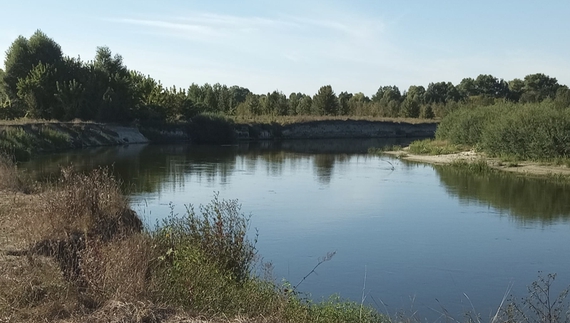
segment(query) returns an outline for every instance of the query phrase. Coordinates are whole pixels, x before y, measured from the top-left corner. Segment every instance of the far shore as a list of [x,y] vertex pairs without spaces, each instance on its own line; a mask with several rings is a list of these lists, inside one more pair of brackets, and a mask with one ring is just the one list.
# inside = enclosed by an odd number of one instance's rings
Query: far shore
[[448,165],[457,161],[462,161],[473,162],[483,160],[493,169],[508,172],[536,177],[557,176],[566,176],[570,177],[570,168],[564,165],[556,165],[543,162],[527,161],[505,162],[498,158],[487,157],[484,153],[475,152],[474,150],[450,154],[434,155],[423,155],[413,154],[408,151],[408,147],[395,151],[386,151],[385,154],[395,156],[403,160],[439,165]]

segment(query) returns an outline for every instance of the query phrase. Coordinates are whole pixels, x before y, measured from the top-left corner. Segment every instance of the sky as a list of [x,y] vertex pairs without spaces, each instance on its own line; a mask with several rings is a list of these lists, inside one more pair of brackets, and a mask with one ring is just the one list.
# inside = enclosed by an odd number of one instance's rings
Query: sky
[[457,84],[464,78],[487,74],[508,80],[536,73],[543,73],[558,79],[559,83],[570,85],[570,0],[531,1],[408,0],[389,1],[375,0],[320,0],[238,0],[161,0],[36,1],[18,0],[2,6],[3,15],[0,19],[0,48],[6,51],[19,34],[29,38],[38,28],[60,44],[65,55],[93,60],[97,46],[108,46],[114,54],[120,54],[126,66],[161,81],[163,85],[185,88],[192,84],[217,83],[243,86],[255,93],[266,93],[276,90],[284,93],[301,92],[314,95],[322,85],[331,85],[336,93],[344,91],[373,95],[380,86],[397,85],[402,92],[412,85],[427,85],[431,82],[445,81]]

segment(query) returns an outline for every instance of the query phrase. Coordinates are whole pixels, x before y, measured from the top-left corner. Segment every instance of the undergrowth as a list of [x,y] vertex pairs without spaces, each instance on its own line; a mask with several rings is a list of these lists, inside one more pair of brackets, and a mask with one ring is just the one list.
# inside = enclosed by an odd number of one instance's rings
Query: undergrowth
[[[144,318],[144,322],[157,322],[177,313],[183,317],[237,318],[263,322],[380,322],[386,319],[372,308],[335,297],[323,302],[314,302],[301,296],[295,289],[288,289],[270,279],[258,276],[254,270],[259,264],[254,240],[248,239],[249,217],[241,213],[239,203],[234,200],[222,200],[216,195],[210,203],[195,210],[189,205],[186,214],[179,216],[173,214],[151,230],[143,230],[141,221],[129,207],[128,201],[121,192],[119,183],[106,169],[97,169],[85,175],[65,168],[57,182],[45,185],[29,207],[29,212],[13,209],[19,216],[15,225],[21,228],[19,237],[25,241],[26,249],[7,251],[13,266],[0,277],[0,319],[7,317],[12,321],[32,321],[65,319],[69,321],[84,321],[95,317],[100,321],[113,321],[116,314],[110,309],[121,312],[132,308],[132,315],[142,315],[140,308],[153,309]],[[122,322],[141,321],[134,317],[127,317]]]
[[438,155],[451,154],[469,150],[468,146],[460,144],[454,144],[445,140],[441,140],[425,139],[412,142],[409,146],[409,152],[413,154],[424,155]]
[[557,108],[553,102],[548,100],[541,103],[518,105],[512,103],[504,102],[488,106],[471,108],[462,108],[455,111],[443,118],[437,129],[436,136],[437,140],[446,140],[454,144],[462,144],[476,146],[491,156],[508,157],[524,160],[546,160],[567,159],[570,155],[570,110]]

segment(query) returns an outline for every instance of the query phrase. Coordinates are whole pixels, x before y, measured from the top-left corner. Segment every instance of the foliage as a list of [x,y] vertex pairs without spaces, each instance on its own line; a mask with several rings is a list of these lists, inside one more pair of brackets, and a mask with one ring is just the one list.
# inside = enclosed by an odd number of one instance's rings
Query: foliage
[[409,152],[414,154],[425,155],[436,155],[451,154],[456,153],[467,150],[465,146],[456,144],[451,144],[450,142],[443,140],[439,140],[425,139],[423,140],[419,140],[412,142],[409,146]]
[[25,160],[29,158],[33,151],[54,150],[69,148],[71,144],[70,136],[67,133],[53,129],[47,124],[31,124],[23,126],[14,126],[6,127],[0,131],[0,151],[13,156],[17,160]]
[[98,47],[93,61],[84,62],[79,58],[64,56],[59,45],[38,29],[29,39],[19,35],[7,51],[4,70],[0,70],[0,118],[30,117],[63,120],[83,119],[110,122],[129,123],[134,121],[147,122],[186,122],[203,113],[248,117],[261,115],[280,116],[306,115],[426,118],[441,118],[462,106],[480,106],[491,105],[502,100],[513,102],[541,102],[545,100],[554,100],[560,109],[570,106],[570,95],[567,87],[560,85],[556,79],[539,73],[508,81],[484,74],[471,78],[465,78],[457,85],[447,82],[432,82],[426,87],[413,85],[403,92],[396,86],[380,86],[371,99],[362,93],[341,92],[337,97],[330,85],[322,86],[315,95],[294,92],[289,95],[276,91],[264,94],[254,94],[249,89],[235,85],[230,87],[219,83],[198,85],[193,83],[187,88],[165,87],[158,81],[137,71],[129,70],[120,55],[114,53],[107,47]]
[[481,174],[487,173],[492,171],[492,169],[489,165],[486,160],[482,159],[478,159],[473,161],[461,159],[457,159],[448,165],[453,168],[466,171],[470,173]]
[[553,101],[543,101],[545,102],[521,105],[507,102],[498,103],[484,107],[472,108],[464,107],[453,112],[442,120],[436,132],[436,138],[440,140],[447,140],[453,143],[475,146],[493,156],[512,157],[519,159],[528,159],[539,160],[564,158],[570,155],[570,109],[559,109]]
[[320,88],[317,94],[313,98],[313,110],[315,114],[320,115],[336,115],[338,111],[338,100],[330,85],[328,85]]
[[198,143],[208,143],[225,144],[233,142],[235,139],[235,134],[233,126],[233,121],[229,118],[221,114],[209,113],[203,113],[194,117],[188,125],[191,136],[194,141]]
[[528,295],[519,301],[512,297],[506,306],[499,311],[497,317],[506,322],[513,322],[536,323],[542,322],[555,323],[563,323],[570,322],[570,313],[568,309],[570,305],[566,299],[569,292],[569,288],[562,290],[557,296],[553,295],[552,284],[556,278],[556,274],[549,274],[544,276],[540,272],[538,279],[528,286]]

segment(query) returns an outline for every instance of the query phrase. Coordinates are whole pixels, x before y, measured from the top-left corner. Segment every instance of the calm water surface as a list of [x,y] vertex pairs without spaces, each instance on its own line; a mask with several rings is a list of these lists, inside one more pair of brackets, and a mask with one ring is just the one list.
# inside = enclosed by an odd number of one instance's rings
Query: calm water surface
[[258,248],[265,261],[273,262],[275,278],[297,284],[327,252],[337,251],[332,260],[323,264],[298,287],[316,300],[335,293],[358,302],[363,298],[382,312],[393,314],[399,310],[417,311],[431,322],[439,319],[444,309],[457,318],[473,307],[486,318],[492,315],[509,287],[514,294],[524,297],[527,285],[537,278],[538,272],[558,273],[555,290],[570,285],[570,186],[504,175],[474,176],[443,167],[407,163],[391,158],[366,155],[367,147],[398,143],[375,140],[323,140],[254,144],[224,147],[177,145],[135,145],[42,156],[20,166],[34,176],[43,177],[56,172],[60,165],[72,164],[81,169],[112,165],[131,193],[133,207],[151,224],[168,214],[172,203],[175,212],[182,213],[186,204],[208,204],[216,191],[223,199],[240,199],[243,213],[252,214],[251,225],[259,230]]

